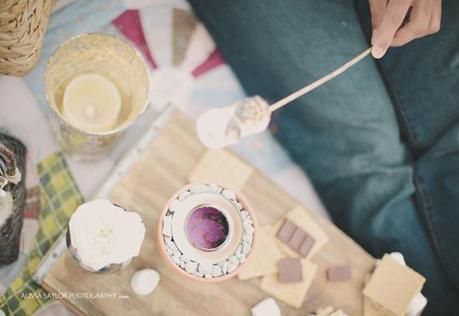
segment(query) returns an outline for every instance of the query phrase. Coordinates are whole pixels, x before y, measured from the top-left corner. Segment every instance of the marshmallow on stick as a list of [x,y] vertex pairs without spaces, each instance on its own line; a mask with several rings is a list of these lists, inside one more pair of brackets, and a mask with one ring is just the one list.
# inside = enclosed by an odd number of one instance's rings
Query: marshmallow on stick
[[270,121],[271,115],[268,104],[265,100],[258,96],[254,96],[227,107],[218,109],[214,108],[202,114],[197,121],[197,134],[203,144],[207,147],[213,149],[221,148],[236,143],[243,138],[252,134],[264,131],[268,126]]
[[268,126],[273,112],[304,95],[342,73],[357,63],[371,53],[371,47],[364,51],[340,67],[329,74],[294,92],[270,106],[264,99],[258,96],[251,97],[224,108],[216,108],[208,110],[199,117],[197,121],[197,134],[203,144],[207,147],[213,149],[222,148],[236,143],[247,136],[264,131]]

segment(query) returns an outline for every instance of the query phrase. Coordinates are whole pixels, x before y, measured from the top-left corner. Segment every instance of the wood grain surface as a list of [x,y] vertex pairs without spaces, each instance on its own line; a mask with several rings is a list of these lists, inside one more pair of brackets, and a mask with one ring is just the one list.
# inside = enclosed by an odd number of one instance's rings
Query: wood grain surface
[[[250,315],[250,308],[257,303],[268,296],[258,288],[259,280],[240,281],[236,278],[219,283],[205,284],[185,279],[177,275],[159,257],[155,240],[157,221],[163,207],[171,195],[187,183],[187,177],[195,165],[206,151],[195,135],[193,123],[182,113],[175,111],[160,133],[114,188],[110,195],[111,200],[129,210],[140,212],[146,226],[146,238],[139,255],[127,268],[120,272],[102,275],[92,274],[82,271],[65,251],[43,280],[43,286],[50,291],[65,293],[115,293],[115,297],[86,299],[68,297],[65,301],[76,311],[84,315],[151,315],[198,316],[211,315],[226,316]],[[329,242],[311,259],[319,266],[303,306],[299,309],[295,309],[278,302],[284,315],[306,315],[320,307],[331,305],[342,309],[349,315],[362,315],[362,297],[361,292],[365,276],[371,269],[375,260],[347,236],[326,219],[317,216],[310,212],[329,237]],[[241,189],[254,208],[260,225],[271,224],[299,203],[270,180],[255,170]],[[153,268],[160,272],[161,280],[159,286],[152,294],[145,296],[137,296],[130,288],[130,278],[135,271],[144,268]],[[352,280],[345,282],[329,283],[326,279],[326,269],[333,265],[350,265],[352,269]]]

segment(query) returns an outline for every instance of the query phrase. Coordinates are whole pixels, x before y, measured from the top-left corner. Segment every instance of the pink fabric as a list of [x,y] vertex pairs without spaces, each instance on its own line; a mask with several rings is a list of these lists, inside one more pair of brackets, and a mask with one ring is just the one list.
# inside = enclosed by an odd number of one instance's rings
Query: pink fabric
[[216,49],[209,57],[206,61],[195,69],[192,73],[194,77],[198,77],[215,68],[216,67],[225,63],[223,58],[219,51]]
[[153,68],[157,68],[157,66],[150,51],[146,42],[140,19],[138,10],[127,10],[112,22],[113,25],[129,39],[133,42],[135,46],[139,49],[148,61],[149,61]]
[[[151,64],[153,68],[157,68],[157,66],[146,42],[140,19],[140,16],[138,10],[127,10],[112,22],[114,26],[128,38],[142,52],[145,57]],[[224,64],[223,58],[217,49],[215,50],[204,63],[198,66],[192,73],[194,77],[198,77],[220,65]]]

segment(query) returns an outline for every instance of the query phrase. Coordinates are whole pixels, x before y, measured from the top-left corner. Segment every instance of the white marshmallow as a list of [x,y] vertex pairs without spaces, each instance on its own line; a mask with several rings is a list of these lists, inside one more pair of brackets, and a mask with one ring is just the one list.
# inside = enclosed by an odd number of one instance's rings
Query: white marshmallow
[[243,229],[246,235],[253,235],[254,231],[254,227],[250,224],[245,222],[243,224]]
[[390,254],[391,258],[395,260],[397,262],[405,266],[406,266],[406,261],[405,263],[404,256],[399,252],[393,252],[391,253]]
[[132,290],[139,295],[147,295],[153,292],[157,286],[160,280],[160,276],[155,270],[151,269],[143,269],[134,273],[132,277],[130,282]]
[[249,223],[252,224],[253,222],[253,220],[249,213],[245,210],[242,210],[241,212],[241,216],[244,221]]
[[180,266],[181,262],[181,257],[179,256],[172,255],[174,256],[171,257],[175,264],[179,266]]
[[231,106],[219,109],[211,109],[203,113],[198,119],[196,123],[197,134],[201,142],[207,147],[211,149],[223,148],[239,141],[239,138],[226,134],[226,129],[234,114],[234,107]]
[[228,274],[236,270],[239,264],[239,262],[237,263],[231,263],[231,261],[228,265],[227,272]]
[[226,189],[222,191],[222,195],[226,197],[227,199],[232,200],[236,200],[236,193],[234,191],[227,189]]
[[165,237],[164,240],[165,242],[167,247],[170,248],[174,247],[175,245],[171,238],[169,237]]
[[239,264],[239,260],[236,255],[231,256],[228,260],[228,262],[231,264],[237,264],[235,265]]
[[223,272],[221,267],[217,265],[213,265],[211,274],[213,277],[217,277],[223,275]]
[[183,201],[185,199],[192,194],[191,193],[191,192],[187,190],[183,192],[179,195],[178,199],[179,201]]
[[197,263],[193,261],[188,261],[185,266],[185,269],[187,272],[192,274],[196,272],[197,268]]
[[215,184],[210,184],[209,187],[209,191],[215,193],[220,193],[222,190],[222,188],[221,188]]
[[228,272],[228,263],[229,262],[225,261],[221,263],[220,262],[220,266],[222,270],[223,274],[227,274]]
[[163,227],[162,232],[164,236],[168,237],[172,237],[172,216],[164,216],[163,221]]
[[198,270],[202,275],[209,274],[212,272],[212,264],[204,263],[200,263],[198,267]]
[[[403,256],[400,252],[393,252],[388,255],[393,259],[393,260],[400,264],[404,266],[406,266],[406,263]],[[377,268],[380,264],[381,259],[377,259],[375,263],[375,264]]]
[[242,249],[242,253],[244,256],[245,258],[248,255],[251,250],[251,244],[247,243],[243,243]]
[[259,96],[254,96],[224,108],[217,108],[211,109],[205,112],[198,118],[196,126],[198,136],[201,141],[206,147],[215,149],[225,147],[238,142],[243,138],[255,133],[259,133],[265,130],[268,126],[271,118],[271,114],[268,103]]
[[281,312],[279,307],[273,298],[270,297],[260,302],[251,309],[252,315],[253,316],[281,316]]
[[178,200],[175,199],[170,203],[169,210],[172,214],[173,213],[178,209],[179,209],[179,204],[180,204]]
[[418,293],[412,300],[409,305],[407,313],[408,316],[417,316],[421,315],[422,312],[427,304],[427,300],[425,296],[421,293]]
[[207,185],[201,184],[193,184],[190,189],[190,192],[193,193],[200,193],[207,192],[209,191],[209,187]]

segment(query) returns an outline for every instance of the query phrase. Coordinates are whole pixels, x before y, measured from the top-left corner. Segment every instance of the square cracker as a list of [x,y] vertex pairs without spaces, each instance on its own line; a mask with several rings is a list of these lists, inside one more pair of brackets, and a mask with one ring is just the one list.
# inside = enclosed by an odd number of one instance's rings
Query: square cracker
[[[313,238],[315,242],[306,258],[307,259],[311,258],[315,254],[328,242],[328,237],[317,223],[307,212],[302,206],[297,206],[285,214],[287,215],[284,217],[286,218],[302,229],[309,235]],[[280,249],[287,255],[291,257],[296,257],[300,256],[297,252],[293,251],[290,247],[277,238],[276,237],[276,241]],[[284,218],[281,218],[274,224],[271,232],[273,236],[276,236],[280,228],[284,221]]]
[[396,315],[404,315],[411,301],[416,294],[420,292],[425,281],[424,277],[407,266],[404,266],[398,263],[386,254],[382,259],[380,264],[376,269],[370,279],[367,283],[363,291],[364,296],[387,311]]
[[189,175],[188,180],[192,183],[213,183],[224,186],[231,189],[240,190],[251,174],[253,170],[248,164],[236,156],[225,150],[208,150],[201,158]]
[[379,307],[368,299],[364,297],[363,300],[363,316],[392,316],[395,315]]
[[292,306],[296,308],[300,308],[304,300],[309,289],[317,269],[316,265],[306,259],[301,259],[302,268],[303,274],[303,281],[295,283],[280,283],[277,278],[277,274],[272,274],[264,276],[260,284],[260,288],[264,291],[287,304]]
[[253,250],[252,258],[243,266],[238,274],[238,279],[244,280],[269,274],[274,274],[278,272],[277,261],[284,256],[278,247],[274,238],[270,233],[272,226],[263,226],[258,229],[255,241],[255,246]]

